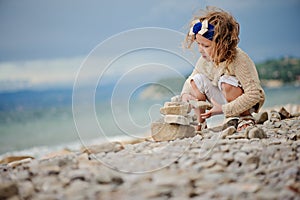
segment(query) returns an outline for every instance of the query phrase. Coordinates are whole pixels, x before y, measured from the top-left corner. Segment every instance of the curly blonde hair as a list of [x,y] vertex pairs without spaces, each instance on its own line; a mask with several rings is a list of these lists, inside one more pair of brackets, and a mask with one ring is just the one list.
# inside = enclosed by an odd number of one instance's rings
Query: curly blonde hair
[[[236,48],[239,41],[239,32],[240,28],[238,23],[231,14],[219,8],[213,7],[207,7],[202,16],[194,17],[193,21],[198,18],[201,22],[205,19],[207,19],[209,23],[214,26],[214,35],[212,41],[212,52],[213,56],[212,59],[218,67],[219,63],[220,63],[225,61],[226,65],[230,64],[234,59],[236,55]],[[184,46],[189,49],[195,40],[195,36],[190,36],[188,33],[185,40],[186,45]],[[191,28],[193,25],[191,20],[189,27]]]

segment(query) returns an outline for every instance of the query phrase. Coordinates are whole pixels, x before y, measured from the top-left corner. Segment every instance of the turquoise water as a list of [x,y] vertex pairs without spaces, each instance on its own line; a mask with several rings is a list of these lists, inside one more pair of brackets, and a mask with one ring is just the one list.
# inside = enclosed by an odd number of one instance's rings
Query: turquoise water
[[300,86],[282,86],[284,87],[276,88],[266,88],[264,89],[266,94],[266,100],[264,104],[264,107],[271,107],[276,105],[295,104],[300,104]]
[[[78,116],[74,122],[72,111],[71,91],[53,91],[40,94],[32,93],[24,94],[23,96],[18,93],[10,94],[1,94],[0,107],[0,155],[8,152],[21,150],[39,146],[53,147],[57,145],[68,146],[69,143],[81,143],[80,139],[84,141],[90,141],[94,138],[99,138],[121,136],[142,137],[146,134],[149,134],[151,122],[157,120],[160,116],[159,109],[167,99],[147,101],[136,99],[132,99],[128,101],[119,101],[112,104],[110,100],[96,100],[95,113],[89,113],[83,105]],[[281,88],[271,88],[265,89],[267,98],[264,107],[269,107],[277,105],[294,104],[300,104],[300,87],[290,86],[285,86]],[[78,133],[76,126],[80,129]]]

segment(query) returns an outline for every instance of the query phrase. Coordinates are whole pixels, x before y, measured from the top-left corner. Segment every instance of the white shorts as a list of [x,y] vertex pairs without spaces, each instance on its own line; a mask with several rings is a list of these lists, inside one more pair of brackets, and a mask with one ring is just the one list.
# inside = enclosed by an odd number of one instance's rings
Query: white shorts
[[221,85],[222,83],[226,83],[232,85],[236,87],[241,87],[238,80],[233,76],[225,75],[221,76],[218,82],[218,86],[213,85],[211,81],[203,74],[197,74],[193,76],[191,80],[193,80],[195,83],[199,91],[203,94],[205,94],[208,100],[211,101],[212,97],[218,103],[222,105],[226,103],[228,103],[227,102],[222,92]]
[[221,85],[222,83],[226,83],[236,87],[241,87],[241,84],[239,82],[236,77],[228,75],[224,75],[222,76],[221,76],[218,82],[218,86],[220,90],[222,90]]

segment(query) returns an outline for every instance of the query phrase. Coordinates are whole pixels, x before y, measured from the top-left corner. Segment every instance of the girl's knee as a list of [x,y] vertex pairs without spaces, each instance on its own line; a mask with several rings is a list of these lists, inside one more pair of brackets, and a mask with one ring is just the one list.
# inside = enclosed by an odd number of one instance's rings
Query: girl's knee
[[201,93],[196,84],[194,80],[190,80],[192,81],[190,83],[195,97],[199,100],[206,100],[206,99],[205,95]]
[[221,85],[222,91],[227,101],[230,102],[234,100],[238,97],[242,95],[243,93],[243,92],[242,88],[238,87],[236,87],[227,83],[222,83]]
[[234,90],[234,86],[231,85],[223,82],[222,84],[221,82],[221,87],[223,92],[225,93],[229,93],[233,88]]

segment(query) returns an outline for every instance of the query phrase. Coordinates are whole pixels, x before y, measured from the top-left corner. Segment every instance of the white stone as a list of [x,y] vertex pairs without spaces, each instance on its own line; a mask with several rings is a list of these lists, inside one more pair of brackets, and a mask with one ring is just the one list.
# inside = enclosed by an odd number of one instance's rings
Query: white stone
[[246,133],[248,137],[248,138],[252,139],[250,138],[257,138],[261,139],[263,138],[267,138],[267,136],[265,132],[264,133],[263,129],[255,127],[251,129],[250,129],[248,133]]
[[181,100],[181,99],[180,95],[177,95],[171,98],[171,102],[180,102]]
[[231,135],[236,132],[236,128],[232,126],[229,126],[227,129],[223,130],[221,134],[221,138],[224,139],[228,136]]

